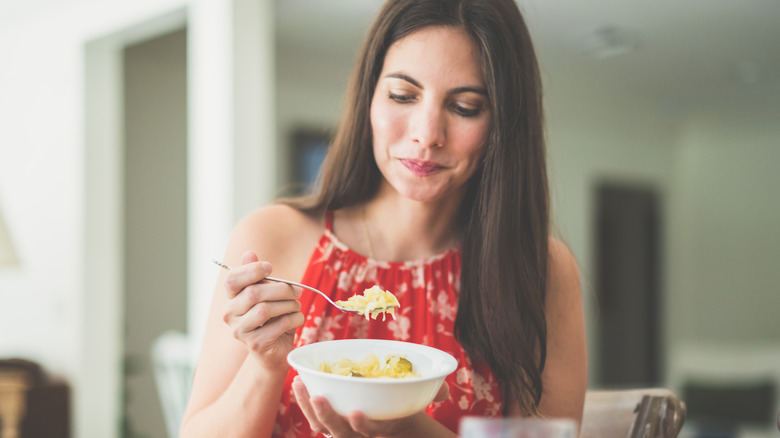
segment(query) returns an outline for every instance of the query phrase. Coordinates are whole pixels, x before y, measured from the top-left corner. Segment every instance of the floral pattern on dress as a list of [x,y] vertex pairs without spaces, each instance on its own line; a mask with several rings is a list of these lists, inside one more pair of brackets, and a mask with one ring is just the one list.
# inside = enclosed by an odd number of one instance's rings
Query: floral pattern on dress
[[[468,415],[493,417],[502,415],[503,407],[497,382],[491,369],[485,365],[475,365],[454,337],[454,323],[458,304],[461,261],[460,249],[456,248],[423,260],[408,262],[380,262],[353,252],[331,232],[332,214],[328,214],[325,230],[311,257],[301,282],[318,288],[326,293],[334,300],[345,300],[375,285],[394,293],[400,304],[395,320],[370,320],[338,311],[317,294],[304,294],[300,299],[306,322],[296,332],[295,347],[326,340],[360,338],[399,340],[433,346],[454,356],[458,362],[457,370],[445,378],[451,388],[449,400],[432,403],[425,412],[457,434],[460,418]],[[291,389],[291,383],[296,374],[291,368],[286,380],[276,424],[272,436],[282,438],[318,436],[310,430],[308,422],[298,406]]]

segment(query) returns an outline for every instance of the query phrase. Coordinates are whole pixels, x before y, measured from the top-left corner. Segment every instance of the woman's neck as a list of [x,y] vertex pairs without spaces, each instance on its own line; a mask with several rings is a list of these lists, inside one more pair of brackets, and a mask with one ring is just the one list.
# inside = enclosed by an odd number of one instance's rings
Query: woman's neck
[[376,197],[367,203],[356,208],[356,219],[359,223],[370,257],[385,261],[403,261],[416,260],[438,254],[453,247],[459,243],[460,234],[458,213],[460,199],[449,198],[439,202],[419,202],[400,196],[392,190],[381,189]]

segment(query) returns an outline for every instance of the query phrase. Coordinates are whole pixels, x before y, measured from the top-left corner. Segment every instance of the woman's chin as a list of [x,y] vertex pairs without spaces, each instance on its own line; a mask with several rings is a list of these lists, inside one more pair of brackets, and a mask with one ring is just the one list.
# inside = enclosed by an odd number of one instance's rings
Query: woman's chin
[[419,186],[408,186],[397,191],[404,197],[413,201],[420,202],[433,202],[441,200],[445,195],[446,192],[440,187],[423,187]]
[[448,194],[452,194],[452,190],[450,190],[449,183],[446,179],[438,178],[434,176],[423,178],[415,178],[404,175],[403,177],[386,180],[393,189],[401,196],[410,200],[420,202],[436,202],[445,198]]

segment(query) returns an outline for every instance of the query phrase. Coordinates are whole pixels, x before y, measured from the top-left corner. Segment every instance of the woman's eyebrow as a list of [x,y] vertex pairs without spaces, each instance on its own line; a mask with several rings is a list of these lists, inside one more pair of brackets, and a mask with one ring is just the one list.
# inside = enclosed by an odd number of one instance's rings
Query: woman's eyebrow
[[384,77],[387,78],[395,78],[403,80],[421,89],[425,88],[419,83],[419,82],[407,75],[403,73],[397,72],[393,72],[395,73],[389,73]]
[[469,92],[480,94],[486,96],[487,96],[487,92],[485,88],[481,87],[459,87],[454,89],[450,90],[450,94],[457,94]]
[[[474,87],[466,86],[464,87],[460,87],[450,90],[448,94],[458,94],[462,93],[471,92],[487,96],[487,90],[483,87]],[[386,78],[394,78],[403,80],[409,83],[418,88],[425,89],[418,81],[407,75],[403,73],[397,72],[392,72],[394,73],[389,73],[384,76]]]

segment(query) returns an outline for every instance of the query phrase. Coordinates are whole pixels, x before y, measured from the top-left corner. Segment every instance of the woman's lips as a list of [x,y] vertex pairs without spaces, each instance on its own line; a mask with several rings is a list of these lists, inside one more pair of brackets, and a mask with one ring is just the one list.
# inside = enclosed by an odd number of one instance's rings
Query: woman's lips
[[421,160],[409,159],[400,159],[401,163],[408,169],[417,176],[422,177],[428,176],[438,172],[445,167],[433,162]]

